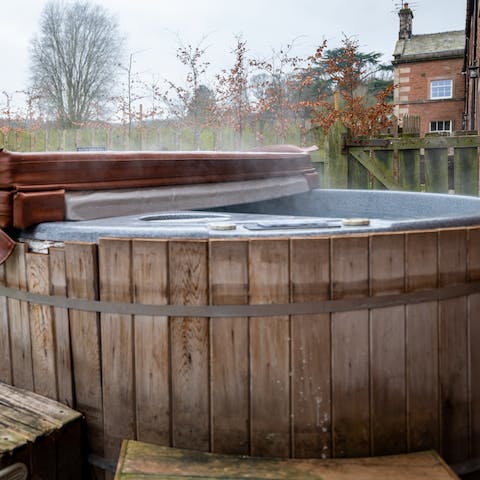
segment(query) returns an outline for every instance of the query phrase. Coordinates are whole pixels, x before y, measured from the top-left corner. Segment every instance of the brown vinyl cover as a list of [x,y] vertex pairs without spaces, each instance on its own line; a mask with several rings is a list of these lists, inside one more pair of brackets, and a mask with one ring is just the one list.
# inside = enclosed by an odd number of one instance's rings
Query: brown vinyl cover
[[54,152],[18,153],[0,150],[0,225],[4,227],[13,225],[17,228],[25,228],[38,222],[61,220],[64,214],[61,204],[62,191],[71,191],[150,187],[238,181],[297,175],[303,175],[311,187],[318,186],[318,180],[308,152],[293,146],[277,146],[275,151],[223,152]]
[[4,228],[12,225],[13,215],[12,210],[12,199],[13,193],[10,191],[0,191],[0,228]]
[[[308,152],[312,149],[304,149],[289,145],[268,147],[272,151],[224,152],[153,152],[149,151],[135,152],[42,152],[28,153],[10,152],[0,148],[0,227],[25,228],[40,222],[63,220],[65,212],[64,197],[65,191],[129,189],[135,188],[219,182],[228,182],[300,175],[305,176],[310,187],[318,186],[318,180]],[[11,251],[11,240],[1,231],[0,244],[0,260],[6,258]]]
[[15,153],[2,150],[0,154],[0,189],[12,189],[26,191],[34,191],[51,189],[82,190],[145,187],[242,180],[311,173],[315,171],[311,163],[309,154],[303,151],[293,152],[126,152],[59,152]]

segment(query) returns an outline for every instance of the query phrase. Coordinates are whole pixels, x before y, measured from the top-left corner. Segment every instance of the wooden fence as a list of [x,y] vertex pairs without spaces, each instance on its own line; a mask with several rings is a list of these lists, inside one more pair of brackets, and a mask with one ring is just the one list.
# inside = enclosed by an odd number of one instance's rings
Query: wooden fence
[[246,149],[261,145],[269,145],[281,143],[288,143],[298,145],[322,144],[324,140],[322,132],[318,129],[313,129],[307,134],[302,133],[298,127],[292,126],[288,132],[285,138],[280,138],[274,128],[264,128],[260,134],[255,128],[249,127],[244,130],[240,147],[238,138],[233,129],[228,127],[218,128],[202,128],[198,148],[194,144],[194,134],[192,128],[184,127],[166,123],[159,124],[148,124],[141,127],[135,126],[130,129],[123,125],[101,125],[94,127],[86,127],[65,130],[52,128],[31,130],[18,128],[0,129],[0,148],[5,148],[11,151],[73,151],[79,148],[101,147],[107,150],[196,150],[225,150]]
[[[193,132],[190,128],[180,128],[167,124],[157,126],[151,125],[140,128],[134,127],[130,129],[126,126],[119,125],[109,126],[86,127],[75,129],[57,129],[53,128],[32,130],[22,129],[11,129],[0,132],[0,146],[12,151],[74,151],[79,148],[89,148],[93,147],[116,151],[129,150],[194,150]],[[234,142],[233,131],[226,129],[203,129],[200,138],[200,148],[204,150],[219,149],[232,149]],[[250,132],[245,133],[245,145],[255,144],[255,136]]]
[[328,140],[328,164],[326,170],[326,183],[331,188],[378,189],[419,191],[446,193],[453,191],[457,194],[479,195],[479,165],[478,148],[480,144],[480,137],[474,132],[459,132],[451,136],[432,134],[421,138],[409,135],[373,139],[351,138],[343,126],[337,123],[331,130]]

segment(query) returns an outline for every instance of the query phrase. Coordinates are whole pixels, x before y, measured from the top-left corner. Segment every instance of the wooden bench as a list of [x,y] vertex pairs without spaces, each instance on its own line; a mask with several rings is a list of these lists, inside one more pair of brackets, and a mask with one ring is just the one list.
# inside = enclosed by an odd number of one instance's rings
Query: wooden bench
[[306,480],[310,479],[327,480],[398,480],[402,479],[417,480],[433,479],[438,480],[459,479],[435,451],[431,451],[391,456],[349,459],[334,459],[330,460],[310,459],[305,460],[260,458],[242,456],[213,454],[165,447],[129,440],[123,442],[116,473],[115,480],[165,480],[175,478],[198,480],[203,478],[272,479]]
[[0,382],[0,478],[25,478],[21,476],[10,476],[9,471],[14,464],[24,464],[29,473],[28,479],[43,480],[81,480],[83,471],[82,425],[83,419],[81,414],[62,404],[33,393],[4,384]]

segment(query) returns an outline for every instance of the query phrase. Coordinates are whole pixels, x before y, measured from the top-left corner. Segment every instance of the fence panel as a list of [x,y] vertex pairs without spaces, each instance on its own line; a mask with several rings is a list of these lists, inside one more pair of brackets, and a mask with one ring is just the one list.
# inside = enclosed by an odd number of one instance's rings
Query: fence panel
[[456,148],[454,155],[454,182],[455,192],[459,194],[470,195],[478,195],[479,191],[479,166],[478,147],[467,147],[465,148]]
[[396,137],[371,139],[367,138],[352,138],[337,124],[328,137],[327,185],[331,188],[365,188],[397,190],[422,191],[441,193],[447,193],[453,188],[456,194],[479,195],[479,155],[480,137],[467,132],[451,136],[431,135],[421,138],[408,135]]
[[425,151],[425,191],[437,193],[448,193],[448,150],[445,148],[427,148]]

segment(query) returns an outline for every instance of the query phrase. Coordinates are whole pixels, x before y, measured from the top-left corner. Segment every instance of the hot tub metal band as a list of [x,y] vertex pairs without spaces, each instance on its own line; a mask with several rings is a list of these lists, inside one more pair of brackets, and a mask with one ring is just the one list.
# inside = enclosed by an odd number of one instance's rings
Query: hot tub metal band
[[329,300],[314,302],[279,304],[223,305],[162,305],[122,303],[44,295],[0,285],[0,297],[4,297],[27,302],[55,307],[84,311],[125,315],[184,317],[209,317],[213,318],[230,317],[260,317],[294,315],[303,315],[352,311],[381,308],[451,299],[480,293],[480,280],[431,290],[390,295],[349,299]]

